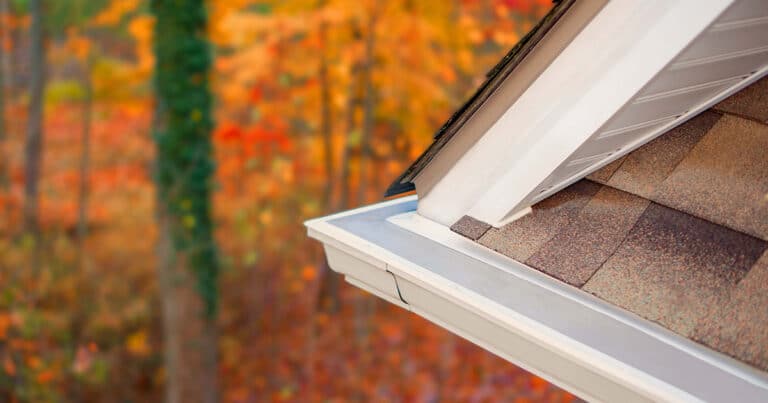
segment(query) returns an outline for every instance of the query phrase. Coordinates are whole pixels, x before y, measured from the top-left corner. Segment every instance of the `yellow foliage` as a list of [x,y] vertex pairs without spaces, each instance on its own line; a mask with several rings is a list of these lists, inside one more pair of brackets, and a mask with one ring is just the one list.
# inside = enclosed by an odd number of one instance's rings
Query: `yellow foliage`
[[92,44],[89,39],[81,35],[74,29],[69,29],[67,33],[67,40],[65,46],[68,51],[72,54],[81,62],[85,62],[91,54]]
[[115,25],[119,23],[125,15],[137,9],[137,7],[141,4],[141,0],[112,0],[112,2],[102,11],[94,17],[93,24],[97,26],[106,26]]
[[259,215],[259,219],[260,223],[266,227],[267,227],[272,223],[273,219],[273,214],[271,210],[263,210]]
[[128,25],[128,30],[136,42],[136,49],[137,61],[136,65],[137,71],[142,77],[147,77],[152,70],[154,63],[154,55],[152,49],[152,43],[153,29],[155,21],[151,16],[145,15],[140,15],[132,19]]
[[33,369],[37,369],[41,367],[42,365],[42,360],[37,356],[28,356],[25,361],[27,366]]
[[84,99],[85,95],[85,90],[79,82],[74,80],[62,80],[56,81],[48,85],[45,91],[45,99],[47,103],[58,104],[64,102],[80,101]]
[[129,335],[125,341],[125,346],[127,351],[132,354],[138,356],[145,356],[149,354],[151,350],[148,342],[148,338],[147,334],[145,330],[140,330]]

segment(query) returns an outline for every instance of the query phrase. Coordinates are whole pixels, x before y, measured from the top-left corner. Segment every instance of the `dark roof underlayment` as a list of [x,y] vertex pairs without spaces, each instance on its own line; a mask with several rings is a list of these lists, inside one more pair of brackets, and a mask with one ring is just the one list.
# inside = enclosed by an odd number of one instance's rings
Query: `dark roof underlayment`
[[681,335],[768,372],[768,192],[768,77],[755,83],[694,118],[548,198],[532,206],[532,213],[501,228],[493,228],[468,216],[451,226],[453,230],[485,246],[667,328]]
[[574,0],[554,0],[555,5],[541,21],[512,48],[495,67],[488,72],[486,80],[462,107],[457,110],[435,134],[433,143],[394,181],[386,191],[385,198],[414,190],[413,180],[457,133],[461,128],[482,106],[485,102],[499,87],[512,72],[576,1]]

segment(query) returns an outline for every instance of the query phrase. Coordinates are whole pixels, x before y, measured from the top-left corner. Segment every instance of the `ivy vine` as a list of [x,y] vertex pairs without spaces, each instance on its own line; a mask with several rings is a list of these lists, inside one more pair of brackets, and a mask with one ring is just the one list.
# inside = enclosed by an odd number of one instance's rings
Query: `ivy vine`
[[213,317],[217,311],[218,292],[217,285],[218,265],[211,218],[211,193],[214,168],[210,135],[213,127],[211,114],[212,98],[209,87],[209,71],[211,63],[210,45],[207,36],[207,13],[204,0],[152,0],[151,9],[155,17],[154,37],[156,109],[154,136],[157,151],[156,178],[159,201],[168,217],[174,249],[186,257],[186,263],[193,272],[197,288],[204,302],[207,316]]

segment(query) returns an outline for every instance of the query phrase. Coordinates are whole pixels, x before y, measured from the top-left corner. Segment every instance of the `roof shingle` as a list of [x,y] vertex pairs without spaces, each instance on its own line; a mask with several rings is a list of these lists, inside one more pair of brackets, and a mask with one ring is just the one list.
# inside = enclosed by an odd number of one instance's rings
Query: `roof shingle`
[[714,107],[715,109],[759,121],[764,123],[768,123],[768,76],[758,81],[752,85],[722,101]]
[[757,237],[768,241],[768,153],[768,126],[734,116],[725,115],[705,136],[662,184],[652,199],[662,204],[684,211],[688,213]]
[[451,226],[452,231],[459,233],[472,240],[476,240],[484,234],[492,227],[488,224],[468,216],[465,216]]
[[584,285],[587,281],[613,253],[648,205],[648,200],[608,187],[603,187],[567,226],[541,248],[529,259],[525,263],[577,287]]
[[500,229],[491,228],[479,241],[481,244],[520,261],[525,261],[543,245],[551,239],[576,216],[583,207],[600,189],[599,185],[586,181],[576,183],[534,206],[531,213]]
[[711,111],[707,111],[659,137],[632,153],[626,156],[623,164],[612,176],[607,184],[613,187],[650,199],[655,194],[657,186],[672,172],[688,153],[720,118],[720,114]]
[[693,333],[692,338],[713,348],[768,371],[768,291],[766,287],[768,283],[768,251],[759,260],[745,278],[740,281],[736,288],[731,291],[727,303],[719,305],[713,307],[711,314],[702,318]]
[[654,203],[649,206],[617,251],[590,280],[584,287],[586,291],[686,336],[691,334],[695,326],[709,311],[709,307],[723,304],[729,288],[740,280],[765,249],[765,243],[759,240],[678,211]]
[[[501,228],[490,228],[476,241],[499,252],[681,334],[768,372],[768,224],[768,124],[768,98],[768,78],[764,78],[710,110],[705,112],[556,194],[532,207],[532,213]],[[472,232],[457,230],[469,237]]]

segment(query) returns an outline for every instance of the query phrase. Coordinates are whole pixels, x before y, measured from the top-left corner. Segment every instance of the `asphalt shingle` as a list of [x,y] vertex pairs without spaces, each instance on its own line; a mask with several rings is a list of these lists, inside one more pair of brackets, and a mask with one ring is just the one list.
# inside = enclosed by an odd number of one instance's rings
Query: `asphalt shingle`
[[532,213],[499,229],[464,230],[472,234],[482,233],[477,242],[703,344],[768,372],[768,229],[768,78],[764,78],[705,112],[595,172],[571,186],[532,207]]
[[689,336],[698,322],[709,312],[709,307],[723,305],[727,300],[728,292],[747,272],[766,248],[766,242],[689,215],[654,203],[647,207],[635,226],[612,257],[606,261],[583,288],[597,296],[662,325],[684,336]]
[[616,171],[617,171],[622,164],[626,158],[626,156],[624,156],[608,164],[596,171],[588,175],[587,178],[598,183],[607,184]]
[[692,335],[693,339],[729,355],[753,365],[768,372],[768,288],[768,251],[762,256],[751,270],[730,293],[727,303],[713,307],[713,313],[702,318]]
[[490,229],[478,242],[507,256],[517,260],[523,262],[567,225],[599,190],[601,185],[588,181],[580,181],[533,206],[531,213],[499,229]]
[[658,188],[652,199],[659,203],[760,238],[768,241],[768,126],[756,122],[725,114]]
[[463,216],[462,218],[450,227],[451,230],[473,240],[477,240],[491,228],[489,224],[468,216]]
[[527,264],[577,287],[581,287],[592,275],[613,253],[649,204],[648,200],[608,187],[603,187],[586,205],[568,225],[525,262]]
[[714,108],[721,111],[738,115],[759,121],[768,123],[768,77],[764,77],[751,85],[717,104]]
[[721,115],[715,112],[707,111],[648,143],[626,156],[624,163],[611,177],[607,184],[613,187],[647,198],[651,198],[657,187],[675,168],[714,125],[720,119]]

